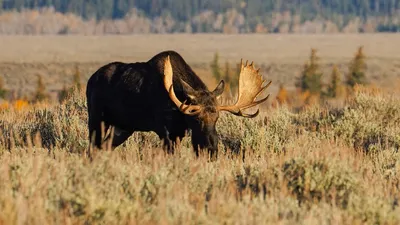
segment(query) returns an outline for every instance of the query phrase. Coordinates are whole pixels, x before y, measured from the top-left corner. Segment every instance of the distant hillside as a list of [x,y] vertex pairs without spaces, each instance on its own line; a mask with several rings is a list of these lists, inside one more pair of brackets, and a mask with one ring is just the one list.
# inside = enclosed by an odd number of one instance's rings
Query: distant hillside
[[[312,33],[361,32],[400,32],[400,0],[394,0],[250,0],[246,1],[232,0],[91,0],[24,0],[0,0],[0,33],[11,33],[34,34],[58,33],[62,34],[75,33],[99,34],[104,33],[155,33],[186,32],[193,33],[204,32],[249,33],[255,32],[262,33],[268,32],[291,33]],[[44,25],[44,23],[53,23],[50,25]]]

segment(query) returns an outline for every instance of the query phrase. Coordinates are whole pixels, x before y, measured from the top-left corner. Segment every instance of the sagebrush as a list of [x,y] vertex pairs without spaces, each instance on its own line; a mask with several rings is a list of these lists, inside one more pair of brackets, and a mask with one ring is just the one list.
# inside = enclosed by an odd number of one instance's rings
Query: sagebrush
[[188,137],[184,138],[175,154],[171,155],[163,153],[158,137],[153,133],[136,133],[122,146],[113,151],[96,152],[92,161],[88,160],[83,153],[88,149],[86,104],[83,93],[76,92],[60,105],[37,104],[18,111],[11,109],[0,111],[0,224],[279,224],[400,224],[399,190],[400,172],[400,99],[395,95],[358,87],[354,96],[342,107],[311,106],[298,113],[285,106],[267,109],[255,119],[239,118],[223,112],[217,126],[220,137],[220,152],[218,160],[211,162],[204,155],[199,158],[195,157]]

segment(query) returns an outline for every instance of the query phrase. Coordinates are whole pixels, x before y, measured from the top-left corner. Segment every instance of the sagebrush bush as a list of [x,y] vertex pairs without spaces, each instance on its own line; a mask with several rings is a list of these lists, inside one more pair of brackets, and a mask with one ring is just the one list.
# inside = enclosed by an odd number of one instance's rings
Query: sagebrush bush
[[161,148],[161,142],[154,132],[137,132],[115,151],[100,151],[95,153],[92,162],[81,154],[88,148],[86,103],[83,92],[75,92],[61,105],[34,104],[27,110],[18,111],[11,109],[0,113],[0,175],[0,220],[0,224],[197,224],[275,224],[280,223],[315,224],[398,224],[400,220],[399,194],[400,168],[399,139],[400,103],[396,96],[360,88],[344,107],[311,106],[297,113],[286,106],[266,110],[254,119],[241,118],[223,112],[216,126],[220,136],[220,152],[218,160],[211,162],[203,155],[196,159],[190,143],[190,134],[182,140],[174,155],[166,155]]
[[289,161],[284,163],[283,168],[284,177],[288,184],[288,188],[296,197],[300,203],[318,201],[324,200],[330,203],[334,203],[341,208],[347,208],[351,199],[351,195],[357,195],[358,189],[360,188],[354,176],[351,172],[345,170],[344,168],[336,167],[326,160],[312,161],[308,162],[301,158],[299,159],[294,158]]
[[384,149],[393,149],[398,150],[400,146],[400,99],[394,95],[392,96],[360,88],[354,98],[344,110],[343,108],[343,116],[338,120],[334,122],[334,129],[337,136],[343,139],[348,143],[353,145],[357,149],[361,149],[367,151],[378,151]]
[[60,148],[65,148],[72,152],[77,152],[81,151],[88,146],[88,141],[86,140],[88,136],[87,131],[87,122],[86,104],[83,98],[79,93],[74,93],[67,102],[61,105],[45,106],[39,104],[33,105],[31,110],[19,112],[17,111],[12,111],[0,121],[1,132],[3,136],[3,140],[2,144],[7,146],[9,148],[12,146],[23,146],[27,144],[27,141],[34,141],[32,140],[27,140],[39,135],[40,137],[40,145],[47,148],[59,147]]

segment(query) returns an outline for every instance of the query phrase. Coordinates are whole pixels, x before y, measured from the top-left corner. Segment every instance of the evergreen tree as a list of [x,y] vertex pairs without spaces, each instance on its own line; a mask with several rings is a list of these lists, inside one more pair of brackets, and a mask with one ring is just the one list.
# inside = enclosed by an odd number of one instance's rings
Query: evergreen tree
[[238,89],[239,81],[239,76],[241,69],[241,64],[240,63],[236,64],[236,66],[235,71],[231,77],[231,91],[235,93],[237,93]]
[[215,78],[217,82],[219,82],[222,76],[221,73],[221,69],[219,65],[219,55],[217,51],[214,55],[214,57],[210,65],[213,77]]
[[223,79],[227,85],[226,92],[228,93],[233,91],[232,88],[231,77],[231,73],[230,66],[228,62],[225,62],[225,69]]
[[328,87],[327,96],[333,98],[335,98],[339,96],[340,94],[341,82],[340,73],[338,69],[337,65],[334,65],[332,70],[331,77],[331,81]]
[[346,84],[353,88],[356,84],[366,84],[366,81],[365,72],[367,68],[365,60],[366,57],[363,51],[363,46],[360,46],[357,51],[349,66],[349,74],[348,72],[347,77]]
[[2,77],[0,77],[0,98],[5,98],[8,91],[4,88],[4,82]]
[[223,79],[227,85],[227,92],[234,93],[238,92],[237,91],[238,85],[238,80],[240,72],[240,68],[239,66],[239,71],[235,71],[236,73],[233,72],[228,62],[226,62],[225,65],[225,69]]
[[78,65],[76,65],[75,68],[75,72],[73,76],[73,82],[75,88],[76,86],[77,90],[79,90],[80,92],[81,88],[81,76]]
[[319,58],[316,54],[316,49],[311,49],[311,52],[310,56],[309,61],[304,64],[304,68],[301,75],[299,79],[296,83],[296,87],[300,88],[303,92],[305,91],[309,91],[311,95],[320,95],[322,90],[322,81],[321,83],[322,74],[320,70],[318,62]]
[[70,89],[67,88],[65,82],[61,91],[59,91],[58,96],[59,101],[60,103],[67,99],[67,97],[68,97],[70,93]]
[[37,86],[36,91],[34,97],[34,101],[39,102],[43,101],[48,99],[48,95],[46,93],[46,88],[43,82],[42,77],[41,75],[37,75],[38,79],[37,82]]
[[[36,9],[42,7],[54,7],[57,12],[66,13],[73,13],[83,17],[85,19],[89,19],[93,17],[99,20],[104,19],[119,19],[124,17],[133,7],[142,12],[152,19],[169,13],[173,19],[179,22],[189,22],[194,17],[206,11],[211,11],[217,14],[226,12],[233,9],[244,15],[246,20],[246,26],[253,29],[260,21],[270,21],[274,13],[292,12],[301,15],[301,22],[308,20],[313,20],[317,17],[328,19],[334,22],[342,28],[351,20],[357,17],[366,22],[369,17],[388,17],[389,21],[378,19],[381,31],[394,31],[399,29],[398,22],[398,11],[400,8],[399,0],[333,0],[329,1],[325,0],[298,0],[294,1],[258,0],[237,1],[229,0],[220,0],[216,1],[204,0],[96,0],[98,1],[90,0],[45,0],[47,1],[18,0],[8,1],[4,0],[0,0],[0,13],[2,10],[9,11],[27,9]],[[210,23],[204,23],[200,27],[194,30],[202,30],[207,31],[213,27]],[[343,21],[339,21],[338,17],[343,17]]]

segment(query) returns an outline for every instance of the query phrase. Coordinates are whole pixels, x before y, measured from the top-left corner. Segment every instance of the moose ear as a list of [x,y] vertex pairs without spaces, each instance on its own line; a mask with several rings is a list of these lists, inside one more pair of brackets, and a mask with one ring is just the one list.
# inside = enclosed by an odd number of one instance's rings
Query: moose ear
[[215,89],[212,91],[215,96],[217,97],[221,95],[222,95],[222,94],[224,91],[225,84],[224,80],[221,80]]
[[182,80],[181,79],[181,83],[184,91],[189,98],[193,100],[197,97],[194,96],[196,96],[196,92],[189,84]]

